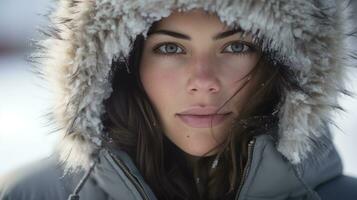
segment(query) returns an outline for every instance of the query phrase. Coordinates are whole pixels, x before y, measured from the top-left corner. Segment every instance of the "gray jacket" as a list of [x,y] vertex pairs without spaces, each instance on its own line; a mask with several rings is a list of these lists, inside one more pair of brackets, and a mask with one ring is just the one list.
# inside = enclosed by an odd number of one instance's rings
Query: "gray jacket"
[[[56,155],[37,163],[27,174],[17,178],[5,183],[0,193],[0,199],[5,200],[66,200],[74,199],[89,200],[155,200],[156,198],[127,154],[122,151],[118,151],[111,149],[103,149],[100,153],[97,162],[93,168],[86,172],[82,172],[70,173],[63,176],[63,171],[62,166],[58,165]],[[330,149],[323,162],[302,166],[298,169],[289,163],[275,148],[274,141],[270,136],[263,135],[256,138],[251,150],[251,159],[248,163],[245,174],[244,182],[240,187],[235,199],[244,200],[281,200],[285,199],[294,200],[335,200],[339,199],[352,200],[357,198],[357,179],[352,178],[341,175],[342,166],[339,157],[334,149]]]
[[[334,123],[333,112],[340,108],[337,98],[342,94],[348,94],[345,85],[347,68],[351,66],[355,51],[347,45],[350,41],[352,31],[348,16],[349,11],[345,2],[340,0],[185,0],[58,0],[56,7],[49,15],[51,23],[47,37],[37,43],[40,48],[35,55],[41,77],[48,81],[55,97],[49,116],[58,129],[58,133],[62,139],[57,146],[55,156],[38,164],[40,166],[9,182],[6,178],[1,191],[1,199],[66,199],[72,193],[71,199],[76,199],[78,194],[84,199],[155,199],[154,195],[147,186],[133,164],[124,152],[106,149],[103,144],[108,135],[101,118],[105,112],[103,102],[110,97],[112,91],[110,75],[115,69],[115,62],[127,62],[133,42],[139,34],[145,37],[152,23],[170,15],[173,10],[184,11],[197,8],[215,13],[227,26],[241,29],[254,35],[258,40],[263,52],[269,54],[273,63],[279,63],[297,77],[293,80],[300,91],[282,84],[283,100],[276,111],[279,121],[276,140],[264,135],[257,138],[251,148],[250,158],[244,174],[244,183],[240,187],[237,195],[237,199],[318,199],[319,195],[326,199],[337,197],[347,199],[348,195],[356,200],[356,180],[341,176],[341,163],[332,143],[332,136],[326,129],[326,123]],[[116,70],[126,74],[126,70]],[[62,176],[66,171],[74,171]]]

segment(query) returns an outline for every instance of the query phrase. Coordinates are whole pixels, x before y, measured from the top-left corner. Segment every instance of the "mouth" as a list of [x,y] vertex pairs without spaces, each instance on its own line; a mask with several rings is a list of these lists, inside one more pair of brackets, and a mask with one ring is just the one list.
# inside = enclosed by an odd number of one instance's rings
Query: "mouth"
[[184,114],[177,114],[177,115],[182,122],[191,127],[196,128],[207,128],[216,126],[224,122],[232,113],[230,112],[231,113],[219,114],[204,115]]

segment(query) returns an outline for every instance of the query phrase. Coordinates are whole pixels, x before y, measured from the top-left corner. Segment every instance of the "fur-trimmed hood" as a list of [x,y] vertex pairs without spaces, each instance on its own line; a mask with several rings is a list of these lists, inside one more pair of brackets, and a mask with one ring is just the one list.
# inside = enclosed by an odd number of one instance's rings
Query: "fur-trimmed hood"
[[112,91],[109,77],[112,61],[128,56],[135,37],[140,34],[146,34],[152,23],[170,15],[172,11],[178,9],[182,11],[199,8],[215,13],[229,26],[240,26],[243,30],[255,33],[262,41],[263,50],[277,52],[275,59],[288,65],[296,74],[301,88],[308,92],[287,91],[284,101],[279,110],[279,137],[276,147],[291,163],[298,164],[312,155],[316,155],[315,150],[323,146],[318,152],[329,151],[320,138],[331,138],[324,128],[327,123],[334,123],[330,113],[338,107],[337,96],[346,91],[344,87],[345,71],[348,65],[347,33],[346,6],[342,1],[324,0],[307,0],[303,1],[283,0],[78,0],[58,0],[55,11],[50,15],[52,33],[49,37],[39,42],[42,49],[37,57],[40,64],[39,70],[48,81],[51,89],[55,96],[55,101],[51,111],[54,120],[62,136],[57,148],[62,160],[66,160],[66,165],[71,168],[82,167],[87,168],[101,146],[103,127],[101,120],[104,110],[103,100],[109,98]]

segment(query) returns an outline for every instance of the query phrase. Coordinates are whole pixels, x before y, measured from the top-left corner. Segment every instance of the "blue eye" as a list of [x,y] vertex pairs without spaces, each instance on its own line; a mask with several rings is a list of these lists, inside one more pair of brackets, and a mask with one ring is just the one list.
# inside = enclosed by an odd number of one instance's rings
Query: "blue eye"
[[231,43],[227,46],[226,46],[222,52],[225,53],[233,53],[237,54],[248,53],[254,50],[253,49],[253,48],[249,46],[248,45],[241,42],[234,42],[232,43]]
[[154,48],[154,51],[162,54],[180,54],[184,52],[182,48],[177,45],[173,43],[166,43],[164,44],[158,45],[158,47]]

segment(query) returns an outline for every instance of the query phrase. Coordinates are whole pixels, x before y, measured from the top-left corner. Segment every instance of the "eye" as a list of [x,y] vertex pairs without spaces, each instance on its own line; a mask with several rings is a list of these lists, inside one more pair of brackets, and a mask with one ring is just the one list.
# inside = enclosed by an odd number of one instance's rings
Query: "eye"
[[165,44],[160,44],[154,48],[154,51],[158,53],[165,54],[180,54],[184,52],[183,49],[176,44],[174,43],[163,43]]
[[232,53],[239,54],[248,53],[254,50],[250,45],[246,44],[245,44],[242,42],[235,41],[237,42],[233,42],[228,45],[224,48],[222,52],[225,53]]

